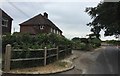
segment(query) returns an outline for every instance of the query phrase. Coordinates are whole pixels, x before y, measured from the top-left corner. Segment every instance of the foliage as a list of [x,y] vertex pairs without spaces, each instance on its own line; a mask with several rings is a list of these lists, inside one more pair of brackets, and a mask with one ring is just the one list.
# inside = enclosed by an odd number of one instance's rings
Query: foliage
[[79,41],[81,39],[79,37],[75,37],[71,40],[73,41],[76,42],[74,41]]
[[92,33],[86,36],[89,36],[90,39],[94,38],[98,38],[99,40],[100,34],[99,34]]
[[20,34],[7,35],[2,38],[3,40],[2,44],[4,48],[6,48],[4,47],[8,44],[11,44],[13,46],[11,47],[22,49],[26,49],[30,48],[33,49],[44,48],[46,45],[48,48],[55,47],[61,45],[72,45],[71,41],[62,36],[61,36],[54,34],[41,34],[34,36],[28,35],[30,34],[26,34],[18,33]]
[[80,42],[87,44],[89,43],[87,38],[80,38]]
[[76,37],[72,39],[73,45],[73,49],[82,50],[90,50],[94,48],[99,47],[101,44],[101,40],[97,38],[95,37],[97,36],[93,37],[92,36],[88,38],[76,38]]
[[[65,56],[66,55],[72,51],[68,49],[68,45],[70,48],[72,44],[72,42],[66,38],[65,37],[54,34],[44,34],[34,35],[34,36],[29,34],[15,33],[11,35],[9,34],[7,35],[2,37],[3,41],[2,40],[3,45],[2,43],[4,49],[6,48],[4,47],[8,44],[11,44],[14,50],[16,49],[19,50],[24,50],[22,51],[12,51],[12,53],[11,58],[13,59],[28,58],[39,58],[44,56],[44,51],[31,51],[28,49],[35,49],[33,50],[40,49],[44,49],[44,47],[47,47],[48,49],[51,48],[56,48],[57,46],[61,46],[65,48],[62,50],[66,50],[65,51],[60,53],[59,56],[59,58],[61,58]],[[39,60],[29,60],[25,61],[11,62],[11,66],[13,66],[10,68],[21,68],[30,67],[34,66],[43,65],[44,61],[43,63],[43,59]],[[52,56],[54,57],[51,57],[47,58],[47,64],[48,64],[56,60],[56,57]],[[47,52],[47,55],[50,55],[56,53],[54,50],[49,50],[49,52]],[[3,52],[4,54],[4,51]],[[32,64],[29,64],[30,63]],[[35,63],[37,64],[34,64]]]
[[119,35],[120,33],[120,21],[119,17],[120,13],[120,2],[101,2],[96,6],[98,7],[90,7],[86,8],[85,12],[86,12],[91,16],[92,20],[93,21],[87,24],[87,25],[91,27],[91,31],[95,33],[94,34],[98,35],[100,33],[101,29],[103,29],[105,33],[104,35],[107,36],[115,35]]
[[91,38],[93,39],[89,39],[89,41],[94,48],[99,47],[101,44],[101,40],[97,38]]
[[81,50],[86,50],[87,47],[85,43],[80,43],[79,45]]
[[120,40],[107,40],[106,42],[109,44],[118,45],[120,45]]
[[61,67],[66,67],[68,64],[68,62],[62,61],[58,61],[53,64],[56,65],[57,65]]
[[88,40],[89,39],[76,37],[72,39],[73,45],[73,49],[82,50],[86,50],[87,44],[88,44]]

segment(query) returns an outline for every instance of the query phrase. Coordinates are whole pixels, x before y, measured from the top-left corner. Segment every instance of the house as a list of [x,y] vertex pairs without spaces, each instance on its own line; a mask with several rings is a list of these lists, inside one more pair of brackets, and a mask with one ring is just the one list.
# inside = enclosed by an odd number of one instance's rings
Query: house
[[36,16],[35,16],[32,18],[31,18],[28,20],[20,24],[20,32],[23,33],[28,33],[32,35],[34,35],[42,33],[48,33],[46,34],[52,33],[60,35],[62,35],[62,31],[51,21],[48,19],[48,15],[45,11],[44,15],[40,14]]
[[0,16],[0,19],[2,23],[0,24],[2,27],[2,31],[1,31],[3,36],[4,35],[5,35],[9,33],[10,34],[11,34],[12,22],[13,19],[6,13],[1,9],[0,10],[1,14],[2,12],[2,16]]

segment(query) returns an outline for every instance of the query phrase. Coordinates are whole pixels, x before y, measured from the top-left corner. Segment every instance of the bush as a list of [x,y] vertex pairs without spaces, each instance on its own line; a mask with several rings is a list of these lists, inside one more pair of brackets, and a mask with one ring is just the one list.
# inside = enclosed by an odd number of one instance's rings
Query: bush
[[62,67],[66,67],[67,64],[68,66],[68,62],[62,61],[57,61],[59,62],[55,62],[54,64],[59,66]]
[[[44,49],[44,47],[51,48],[56,48],[57,46],[61,46],[65,48],[62,50],[66,50],[65,51],[60,53],[59,56],[59,58],[66,57],[64,56],[69,54],[67,53],[71,53],[71,49],[67,49],[69,45],[70,48],[72,46],[72,42],[66,38],[65,37],[54,34],[43,34],[35,35],[33,36],[29,34],[15,33],[11,35],[9,34],[1,38],[3,39],[2,43],[3,49],[3,53],[5,53],[5,48],[7,44],[11,44],[13,49],[17,49],[18,50],[22,49],[24,51],[20,51],[16,52],[12,51],[12,59],[28,58],[36,58],[43,57],[44,53],[44,51],[32,51],[31,53],[29,49]],[[19,68],[19,67],[21,68],[34,66],[43,65],[43,61],[41,60],[37,60],[29,61],[30,60],[26,61],[12,62],[11,65],[12,67],[10,68]],[[47,64],[49,64],[49,63],[54,61],[57,58],[55,57],[49,57],[51,58],[47,58]],[[57,53],[53,51],[55,50],[52,50],[47,53],[50,54]],[[28,63],[32,63],[30,64],[28,66]],[[19,62],[19,66],[18,64]]]
[[85,43],[80,43],[80,49],[82,50],[86,50],[86,48],[87,48]]
[[64,45],[64,46],[68,45],[72,45],[71,41],[62,36],[61,36],[54,34],[41,34],[34,36],[28,35],[30,34],[24,34],[20,33],[18,34],[19,33],[11,35],[10,34],[3,37],[2,40],[3,38],[2,44],[4,50],[6,48],[4,47],[8,44],[11,44],[13,48],[14,46],[15,49],[19,49],[17,48],[22,49],[26,49],[30,48],[33,49],[44,48],[46,45],[48,48],[55,47],[60,45]]
[[94,39],[89,39],[89,42],[93,47],[94,48],[101,46],[101,40],[97,38],[92,38]]
[[120,40],[107,40],[106,42],[109,44],[118,45],[120,45]]
[[73,49],[80,50],[90,50],[97,47],[101,46],[101,40],[97,38],[87,38],[89,39],[83,38],[74,38],[72,39],[73,45]]

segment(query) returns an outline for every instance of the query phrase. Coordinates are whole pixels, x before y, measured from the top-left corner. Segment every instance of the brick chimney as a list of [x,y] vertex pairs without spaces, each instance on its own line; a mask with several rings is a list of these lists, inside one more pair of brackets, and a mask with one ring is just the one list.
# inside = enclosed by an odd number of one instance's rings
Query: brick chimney
[[48,19],[48,15],[45,11],[44,13],[44,17]]

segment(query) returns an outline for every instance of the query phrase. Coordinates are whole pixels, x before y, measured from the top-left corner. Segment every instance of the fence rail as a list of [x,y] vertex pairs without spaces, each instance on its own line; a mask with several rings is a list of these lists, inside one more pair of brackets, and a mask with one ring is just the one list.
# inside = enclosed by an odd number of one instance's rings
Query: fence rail
[[30,58],[18,59],[11,59],[11,61],[22,61],[31,60],[35,60],[44,59],[44,57],[40,57],[42,58]]
[[[18,49],[12,49],[12,51],[17,52],[23,51],[27,51],[28,50]],[[43,51],[45,49],[27,49],[30,51]]]
[[[26,50],[22,49],[12,49],[11,45],[10,44],[6,45],[6,49],[5,58],[4,62],[5,60],[4,65],[4,71],[8,72],[9,70],[10,72],[10,68],[13,66],[11,66],[11,62],[12,62],[27,61],[25,62],[29,61],[38,60],[43,60],[44,61],[43,64],[44,66],[47,65],[48,61],[49,63],[48,59],[52,57],[55,57],[55,60],[58,60],[62,52],[64,52],[67,54],[64,55],[67,55],[71,53],[70,50],[71,52],[70,48],[68,48],[69,52],[68,50],[69,53],[67,53],[66,52],[66,49],[57,47],[58,48],[51,48],[47,49],[46,47],[43,49],[30,49]],[[23,58],[12,58],[12,55],[15,54],[17,53],[15,52],[22,52],[26,53],[28,52],[32,52],[33,53],[30,53],[34,55],[36,51],[37,52],[41,53],[42,51],[42,56],[38,57],[24,57],[23,55]]]

